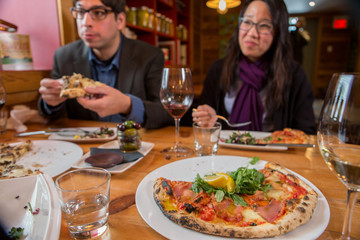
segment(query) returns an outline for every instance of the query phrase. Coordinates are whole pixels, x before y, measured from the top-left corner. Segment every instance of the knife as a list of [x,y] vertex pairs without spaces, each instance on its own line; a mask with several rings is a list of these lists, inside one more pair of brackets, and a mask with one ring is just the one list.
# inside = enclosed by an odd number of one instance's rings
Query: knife
[[72,129],[74,130],[69,130],[51,131],[42,131],[26,132],[15,134],[15,137],[22,137],[27,136],[44,134],[45,135],[56,134],[62,136],[68,137],[72,137],[76,135],[82,136],[82,137],[86,135],[86,132],[81,130],[82,129]]
[[311,147],[315,147],[315,144],[293,144],[277,143],[269,143],[267,144],[243,144],[241,145],[255,146],[259,146],[272,147],[276,146],[281,147],[285,147],[302,148]]

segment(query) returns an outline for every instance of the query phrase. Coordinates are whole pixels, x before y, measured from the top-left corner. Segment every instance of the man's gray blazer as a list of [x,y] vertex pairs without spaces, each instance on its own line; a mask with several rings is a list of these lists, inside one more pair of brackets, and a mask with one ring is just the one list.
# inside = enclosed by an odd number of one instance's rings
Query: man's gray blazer
[[[161,104],[159,94],[161,83],[161,77],[164,64],[164,57],[162,51],[158,48],[141,41],[128,39],[122,36],[122,46],[119,64],[120,62],[118,78],[114,86],[125,94],[128,93],[138,97],[143,101],[145,108],[144,122],[143,126],[148,129],[157,128],[172,124],[174,121]],[[66,45],[56,50],[54,58],[54,64],[51,76],[54,79],[58,79],[65,75],[71,75],[74,73],[80,73],[89,78],[94,79],[89,60],[89,49],[81,39],[72,43]],[[53,118],[57,118],[67,113],[68,117],[73,119],[98,120],[99,116],[94,112],[84,108],[74,99],[68,99],[63,108],[50,116],[46,114],[43,108],[42,98],[40,99],[39,110],[45,116]]]

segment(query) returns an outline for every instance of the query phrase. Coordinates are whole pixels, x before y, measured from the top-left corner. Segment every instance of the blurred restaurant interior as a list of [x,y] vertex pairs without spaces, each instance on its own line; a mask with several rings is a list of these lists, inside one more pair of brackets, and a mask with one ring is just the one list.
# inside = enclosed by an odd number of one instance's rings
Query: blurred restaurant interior
[[[166,64],[173,65],[188,65],[192,71],[196,97],[201,91],[203,82],[212,62],[222,56],[233,31],[237,23],[237,17],[243,5],[244,0],[240,5],[223,11],[207,7],[207,0],[128,0],[127,27],[123,32],[126,36],[139,39],[160,47],[166,54]],[[302,53],[302,65],[312,86],[316,100],[314,108],[317,113],[331,76],[335,72],[360,72],[360,56],[358,48],[360,44],[359,29],[359,0],[314,0],[285,0],[290,14],[289,25],[289,31],[296,31],[296,21],[302,22],[301,30],[307,35],[307,42],[297,49],[297,54]],[[18,5],[14,0],[0,0],[0,16],[2,20],[17,26],[17,31],[10,33],[1,30],[0,34],[19,34],[27,37],[31,53],[31,66],[25,66],[16,67],[4,64],[2,75],[8,94],[6,106],[25,103],[30,104],[37,100],[38,94],[39,80],[50,75],[53,59],[53,53],[58,47],[78,39],[75,23],[69,10],[72,5],[72,0],[43,1],[35,0]],[[41,9],[37,6],[41,4]]]

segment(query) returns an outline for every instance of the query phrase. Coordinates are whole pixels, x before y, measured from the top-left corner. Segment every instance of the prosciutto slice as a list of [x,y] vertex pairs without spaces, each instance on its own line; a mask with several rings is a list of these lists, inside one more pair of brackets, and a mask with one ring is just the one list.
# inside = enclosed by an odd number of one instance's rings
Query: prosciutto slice
[[256,207],[255,211],[263,218],[267,221],[271,223],[274,222],[281,212],[282,208],[282,203],[281,201],[273,200],[268,205],[264,206],[260,206]]

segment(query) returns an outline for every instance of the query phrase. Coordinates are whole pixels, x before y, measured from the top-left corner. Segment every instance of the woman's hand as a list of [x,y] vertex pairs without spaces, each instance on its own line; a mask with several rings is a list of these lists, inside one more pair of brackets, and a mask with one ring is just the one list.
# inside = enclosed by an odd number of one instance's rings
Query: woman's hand
[[86,97],[82,98],[77,98],[77,100],[84,108],[89,109],[97,113],[100,117],[104,117],[115,114],[124,114],[126,115],[130,113],[131,109],[131,98],[120,91],[116,89],[109,86],[98,86],[94,87],[86,87],[85,90],[88,93],[95,96],[90,98]]
[[217,120],[217,118],[216,113],[214,109],[208,105],[201,105],[199,106],[198,106],[197,110],[192,112],[193,122],[197,123],[200,126],[210,127],[214,126],[214,125]]

